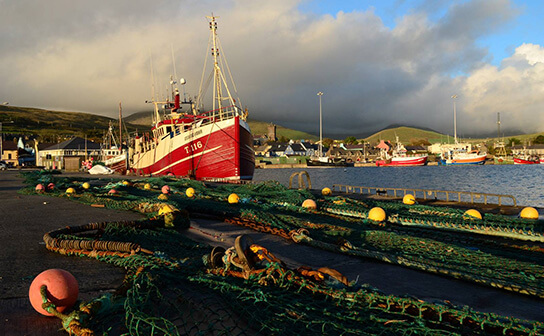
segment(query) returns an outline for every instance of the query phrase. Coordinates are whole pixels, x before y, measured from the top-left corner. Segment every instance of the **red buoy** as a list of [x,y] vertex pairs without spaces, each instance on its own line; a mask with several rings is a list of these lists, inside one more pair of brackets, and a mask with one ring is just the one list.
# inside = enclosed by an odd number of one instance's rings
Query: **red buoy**
[[45,189],[43,185],[41,184],[37,184],[35,188],[36,191],[39,192],[44,192]]
[[162,193],[165,194],[169,194],[170,192],[170,187],[168,185],[164,185],[161,189]]
[[48,301],[54,304],[58,312],[62,312],[72,307],[77,300],[79,291],[77,280],[75,278],[71,273],[61,269],[49,269],[39,274],[33,281],[29,290],[29,299],[34,309],[41,314],[47,316],[51,316],[53,315],[42,308],[43,301],[40,289],[44,284],[46,287],[46,294]]

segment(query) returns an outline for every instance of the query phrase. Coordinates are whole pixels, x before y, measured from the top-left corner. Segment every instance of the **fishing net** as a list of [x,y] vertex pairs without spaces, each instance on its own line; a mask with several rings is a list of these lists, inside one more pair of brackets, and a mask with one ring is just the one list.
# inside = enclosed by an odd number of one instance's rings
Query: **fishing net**
[[[250,243],[242,250],[239,244],[223,252],[190,240],[182,234],[189,224],[189,217],[211,216],[233,224],[280,236],[291,241],[339,253],[373,259],[542,298],[544,291],[543,249],[535,242],[543,236],[541,222],[487,214],[479,221],[468,218],[458,209],[434,207],[316,195],[304,190],[290,190],[274,182],[238,185],[214,184],[170,177],[150,178],[130,181],[77,179],[36,172],[25,175],[28,185],[21,193],[34,194],[37,182],[44,185],[55,184],[45,193],[96,206],[136,211],[147,215],[142,221],[96,223],[51,231],[44,236],[47,248],[66,255],[93,258],[126,268],[124,284],[114,292],[83,303],[69,315],[57,314],[67,331],[80,335],[108,334],[113,335],[221,335],[297,335],[311,333],[342,335],[538,335],[544,331],[541,323],[473,311],[467,307],[460,308],[447,303],[429,303],[414,298],[386,295],[371,287],[350,282],[333,269],[289,268],[264,247]],[[376,222],[368,219],[368,211],[378,205],[388,213],[388,221]],[[317,200],[318,209],[309,209],[299,206],[308,198]],[[241,198],[238,203],[231,204],[227,201],[233,192]],[[161,187],[169,185],[170,195],[161,197]],[[195,197],[186,196],[187,187],[195,189]],[[66,194],[66,188],[75,188],[75,193]],[[494,232],[508,233],[498,239]]]

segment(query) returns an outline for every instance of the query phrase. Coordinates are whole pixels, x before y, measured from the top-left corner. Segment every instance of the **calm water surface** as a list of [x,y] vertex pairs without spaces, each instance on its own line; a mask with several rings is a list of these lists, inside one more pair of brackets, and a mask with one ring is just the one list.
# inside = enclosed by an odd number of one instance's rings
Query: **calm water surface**
[[539,207],[544,207],[544,165],[486,165],[482,166],[433,166],[411,167],[365,167],[331,168],[281,169],[255,169],[254,181],[276,180],[287,186],[292,173],[306,170],[311,178],[312,188],[319,189],[332,186],[332,184],[341,184],[370,187],[397,188],[433,189],[455,191],[469,191],[476,192],[514,195],[519,205],[527,205]]

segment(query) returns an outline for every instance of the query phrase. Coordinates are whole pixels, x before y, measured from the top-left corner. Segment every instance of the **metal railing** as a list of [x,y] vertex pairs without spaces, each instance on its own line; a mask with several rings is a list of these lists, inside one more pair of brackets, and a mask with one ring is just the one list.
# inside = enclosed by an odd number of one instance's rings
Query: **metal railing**
[[[356,193],[358,189],[358,194],[378,195],[392,197],[400,197],[408,194],[412,194],[417,198],[439,200],[478,204],[496,204],[500,206],[505,205],[518,206],[514,196],[510,195],[483,193],[459,191],[434,190],[428,189],[400,188],[388,188],[374,187],[356,186],[337,184],[333,184],[333,191],[336,191],[348,193]],[[513,204],[504,204],[503,199],[510,199]]]

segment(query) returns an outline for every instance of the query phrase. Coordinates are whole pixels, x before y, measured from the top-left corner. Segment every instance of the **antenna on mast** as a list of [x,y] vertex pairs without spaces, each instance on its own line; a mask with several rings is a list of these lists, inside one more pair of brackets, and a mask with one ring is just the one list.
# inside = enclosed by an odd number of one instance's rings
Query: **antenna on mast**
[[497,114],[497,118],[498,134],[498,141],[500,141],[500,123],[501,125],[500,116],[500,112],[498,112]]

